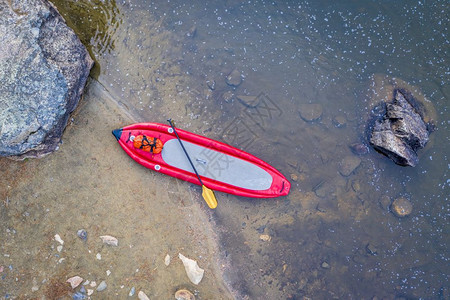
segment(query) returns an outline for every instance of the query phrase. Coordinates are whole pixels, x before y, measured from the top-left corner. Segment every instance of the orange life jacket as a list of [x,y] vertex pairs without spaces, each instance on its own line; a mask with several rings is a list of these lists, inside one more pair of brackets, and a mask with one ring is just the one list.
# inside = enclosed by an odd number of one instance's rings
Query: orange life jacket
[[144,151],[154,153],[152,154],[157,154],[161,152],[163,148],[163,144],[161,140],[157,138],[152,137],[148,137],[144,135],[139,135],[134,138],[133,143],[134,147],[140,149]]

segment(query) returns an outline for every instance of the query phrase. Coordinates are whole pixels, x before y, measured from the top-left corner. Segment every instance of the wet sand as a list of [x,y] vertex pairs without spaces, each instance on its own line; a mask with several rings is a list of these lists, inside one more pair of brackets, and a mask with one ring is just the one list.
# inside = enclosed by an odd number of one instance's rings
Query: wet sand
[[[40,298],[44,295],[49,299],[66,294],[65,281],[75,274],[98,284],[105,279],[108,286],[103,292],[94,292],[93,298],[124,298],[134,285],[136,293],[141,289],[151,298],[170,299],[178,288],[184,287],[198,294],[197,299],[226,299],[231,298],[221,276],[220,250],[217,243],[217,232],[209,218],[211,214],[201,202],[200,189],[166,176],[149,171],[135,162],[121,149],[110,131],[135,121],[118,109],[108,94],[98,82],[92,81],[87,87],[85,96],[65,132],[61,146],[57,152],[41,159],[17,162],[2,158],[0,162],[3,175],[0,188],[2,195],[1,241],[2,297],[8,294],[13,297]],[[199,286],[191,284],[178,257],[178,252],[196,261],[205,271],[204,278]],[[100,235],[111,235],[119,239],[118,247],[103,244]],[[85,229],[89,235],[84,243],[77,235],[78,229]],[[58,242],[53,237],[58,233],[64,241],[62,252],[57,251]],[[164,260],[167,253],[171,256],[170,266],[165,266]],[[96,257],[99,252],[101,260]]]

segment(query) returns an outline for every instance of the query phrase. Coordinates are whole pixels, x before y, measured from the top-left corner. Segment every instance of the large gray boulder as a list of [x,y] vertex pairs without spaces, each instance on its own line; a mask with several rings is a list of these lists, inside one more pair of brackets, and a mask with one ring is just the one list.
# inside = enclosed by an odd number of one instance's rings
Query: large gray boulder
[[73,30],[68,27],[55,8],[47,0],[0,0],[0,155],[22,159],[28,157],[39,157],[56,149],[70,114],[76,107],[83,91],[93,61]]

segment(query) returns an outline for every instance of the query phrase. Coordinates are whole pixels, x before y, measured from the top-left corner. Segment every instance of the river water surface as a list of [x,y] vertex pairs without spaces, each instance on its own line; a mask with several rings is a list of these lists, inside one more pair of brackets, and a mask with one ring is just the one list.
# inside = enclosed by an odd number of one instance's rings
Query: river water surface
[[[89,1],[53,0],[69,25],[76,31],[96,62],[84,97],[65,133],[59,151],[42,159],[17,162],[1,159],[0,196],[3,200],[1,215],[0,298],[69,297],[74,292],[63,285],[67,278],[77,275],[97,283],[106,280],[107,289],[92,295],[93,299],[125,297],[133,286],[155,299],[170,299],[178,288],[188,288],[200,299],[446,299],[450,299],[449,266],[449,118],[449,6],[447,1],[191,1],[95,0]],[[252,199],[217,193],[219,207],[211,212],[202,201],[199,188],[143,168],[126,156],[110,133],[114,129],[136,122],[164,122],[169,118],[175,119],[178,127],[239,147],[270,163],[291,180],[292,188],[289,196],[275,199]],[[399,166],[372,149],[366,155],[356,156],[348,145],[367,142],[364,130],[375,85],[382,78],[395,78],[416,95],[427,97],[436,112],[433,117],[437,129],[426,147],[419,152],[420,163],[414,168]],[[178,258],[178,252],[196,260],[205,271],[205,277],[197,287],[190,283]],[[406,197],[412,203],[413,211],[406,219],[394,216],[387,206],[397,197]],[[119,248],[104,246],[98,236],[105,234],[119,237]],[[226,76],[236,70],[243,78],[237,88],[228,84]],[[350,174],[342,175],[342,161],[358,162]],[[254,96],[258,105],[245,106],[238,96]],[[75,234],[81,227],[88,231],[88,241],[82,242]],[[66,241],[60,252],[54,234],[58,234]],[[163,264],[167,253],[173,258],[170,266]],[[302,113],[315,117],[309,121]]]

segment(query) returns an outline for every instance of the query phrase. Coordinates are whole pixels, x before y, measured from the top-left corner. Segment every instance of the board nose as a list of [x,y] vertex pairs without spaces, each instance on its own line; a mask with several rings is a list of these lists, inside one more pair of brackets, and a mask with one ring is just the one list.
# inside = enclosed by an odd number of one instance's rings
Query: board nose
[[282,188],[280,191],[280,196],[284,196],[289,194],[291,185],[289,181],[288,180],[284,180],[286,181],[283,181]]
[[122,132],[122,128],[118,129],[116,129],[112,131],[112,133],[118,141],[120,140]]

